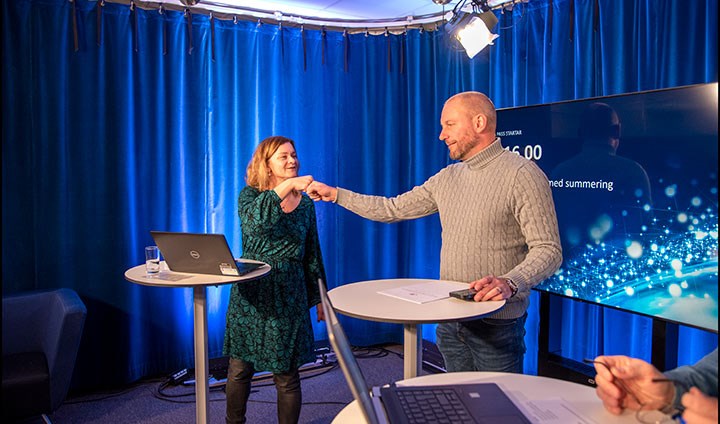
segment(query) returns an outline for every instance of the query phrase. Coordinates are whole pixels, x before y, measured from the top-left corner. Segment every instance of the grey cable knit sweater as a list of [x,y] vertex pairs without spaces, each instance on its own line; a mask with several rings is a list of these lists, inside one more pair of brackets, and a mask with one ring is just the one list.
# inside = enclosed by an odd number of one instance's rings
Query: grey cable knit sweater
[[358,194],[339,187],[335,203],[367,219],[388,223],[422,217],[439,212],[442,229],[440,278],[446,280],[470,282],[491,274],[512,279],[519,287],[517,295],[509,299],[505,307],[493,314],[493,318],[511,319],[522,316],[528,308],[530,289],[553,274],[562,262],[557,220],[548,179],[536,164],[503,148],[499,139],[468,160],[449,165],[427,180],[424,184],[393,198]]

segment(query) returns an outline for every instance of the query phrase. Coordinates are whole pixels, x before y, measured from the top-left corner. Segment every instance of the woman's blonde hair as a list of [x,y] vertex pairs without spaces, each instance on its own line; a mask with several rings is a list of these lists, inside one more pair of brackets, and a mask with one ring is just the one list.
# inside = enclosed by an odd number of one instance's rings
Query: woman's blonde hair
[[246,178],[246,183],[251,186],[261,191],[265,191],[274,188],[270,186],[270,171],[268,165],[268,161],[277,150],[284,144],[289,143],[295,148],[294,140],[281,136],[272,136],[263,140],[257,147],[247,167]]

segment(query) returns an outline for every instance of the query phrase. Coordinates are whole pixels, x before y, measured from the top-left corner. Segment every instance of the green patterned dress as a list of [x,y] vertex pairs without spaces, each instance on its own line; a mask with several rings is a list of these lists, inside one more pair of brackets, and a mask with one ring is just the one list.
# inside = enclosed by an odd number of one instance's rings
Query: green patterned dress
[[283,373],[315,360],[313,349],[314,339],[309,309],[320,302],[317,281],[319,277],[326,281],[318,236],[314,202],[304,194],[296,210],[286,214],[281,208],[279,196],[273,190],[263,191],[247,186],[241,191],[238,201],[238,211],[241,221],[243,258],[258,260],[268,263],[272,268],[271,272],[261,279],[233,284],[227,313],[224,346],[224,354],[253,364],[256,371],[269,371],[275,373]]

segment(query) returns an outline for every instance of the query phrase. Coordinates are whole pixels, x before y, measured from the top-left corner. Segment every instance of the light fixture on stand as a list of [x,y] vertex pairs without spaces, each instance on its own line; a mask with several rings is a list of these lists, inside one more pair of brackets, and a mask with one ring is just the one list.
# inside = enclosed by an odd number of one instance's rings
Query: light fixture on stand
[[450,37],[459,43],[466,52],[469,57],[472,58],[487,46],[492,44],[498,35],[491,32],[498,22],[497,18],[488,5],[488,0],[470,0],[472,9],[471,13],[462,10],[468,0],[459,2],[453,10],[451,19],[446,24],[446,30]]

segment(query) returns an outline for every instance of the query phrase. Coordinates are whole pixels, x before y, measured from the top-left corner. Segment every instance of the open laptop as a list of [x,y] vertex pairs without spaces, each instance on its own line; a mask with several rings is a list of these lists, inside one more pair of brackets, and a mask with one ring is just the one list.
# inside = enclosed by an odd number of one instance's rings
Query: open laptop
[[224,234],[213,234],[174,232],[150,231],[152,236],[170,270],[176,272],[219,275],[234,276],[244,275],[264,265],[263,264],[234,259]]
[[[338,320],[328,296],[323,281],[318,281],[329,339],[352,393],[366,420],[370,424],[453,423],[509,423],[531,423],[497,384],[489,383],[419,386],[395,386],[373,387],[372,395],[352,351],[351,346]],[[419,416],[426,412],[425,417]]]

